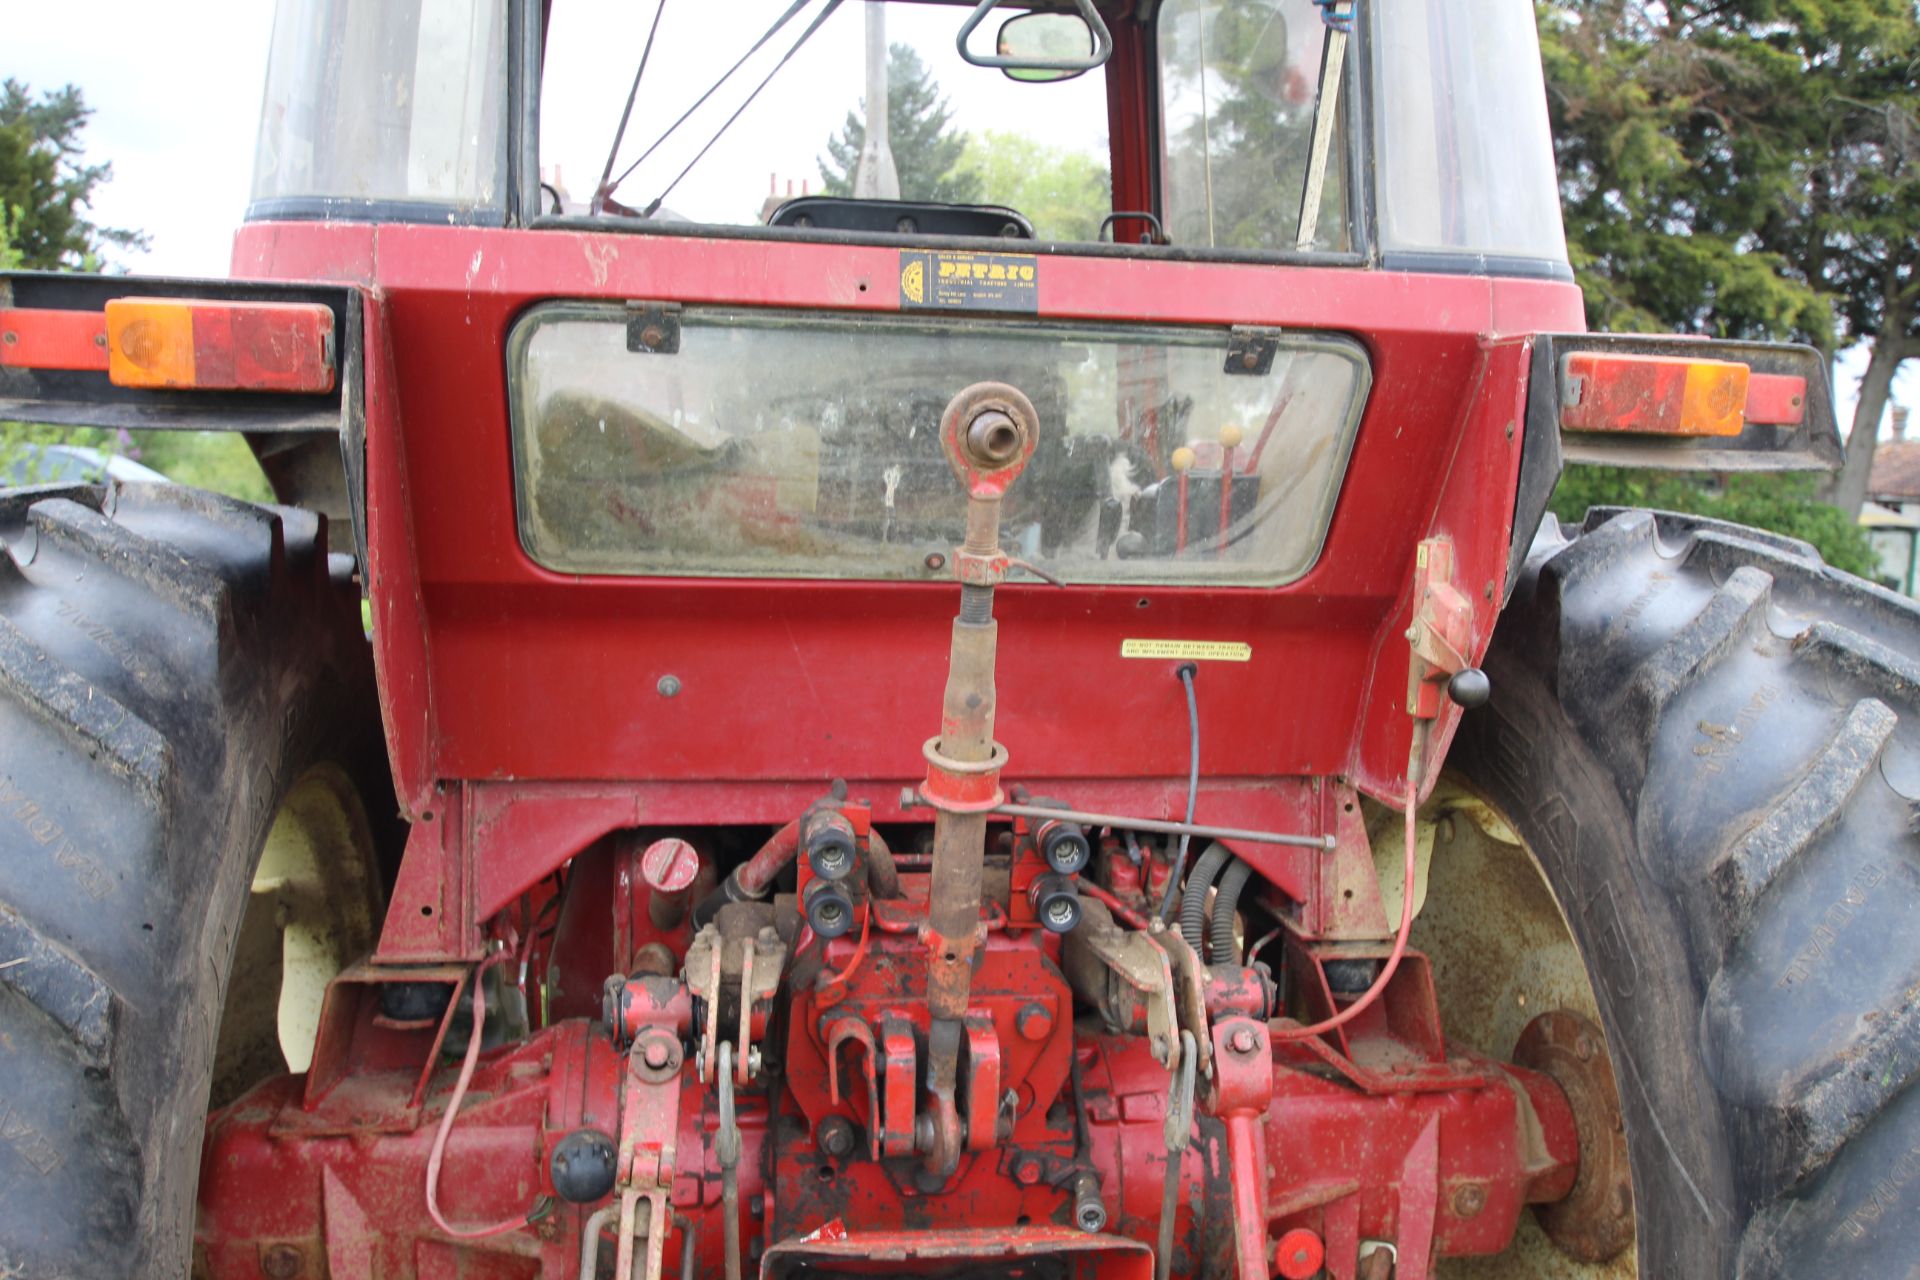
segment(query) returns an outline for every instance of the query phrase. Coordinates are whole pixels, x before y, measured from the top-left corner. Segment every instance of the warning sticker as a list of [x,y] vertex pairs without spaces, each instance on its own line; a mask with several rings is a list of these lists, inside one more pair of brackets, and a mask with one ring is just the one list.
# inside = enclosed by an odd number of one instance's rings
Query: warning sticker
[[984,311],[1034,313],[1038,310],[1038,264],[1034,256],[960,251],[926,251],[902,250],[900,260],[900,305],[905,309]]
[[1247,662],[1251,657],[1251,647],[1248,643],[1188,640],[1129,638],[1124,639],[1121,648],[1121,657],[1128,658]]

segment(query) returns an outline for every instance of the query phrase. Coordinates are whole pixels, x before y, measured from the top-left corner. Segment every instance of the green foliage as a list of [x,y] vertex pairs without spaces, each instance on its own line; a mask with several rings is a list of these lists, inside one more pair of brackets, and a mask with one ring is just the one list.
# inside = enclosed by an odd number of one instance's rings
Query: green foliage
[[1040,239],[1091,241],[1097,238],[1101,222],[1111,208],[1111,180],[1104,158],[1050,146],[1023,135],[997,130],[970,136],[955,172],[973,177],[985,202],[1010,206],[1030,218]]
[[37,483],[63,478],[49,471],[39,452],[41,446],[59,444],[87,447],[107,456],[125,456],[164,475],[176,482],[258,502],[274,501],[272,490],[243,436],[226,432],[130,431],[0,421],[0,487],[15,482],[14,467],[28,458],[20,482]]
[[253,502],[274,502],[274,494],[244,437],[228,432],[134,431],[127,454],[181,484],[211,490]]
[[57,470],[47,463],[39,451],[43,445],[66,444],[95,449],[106,456],[123,452],[118,433],[100,428],[80,428],[41,424],[0,421],[0,489],[16,483],[34,484],[50,482],[60,478]]
[[1728,476],[1720,486],[1708,487],[1697,476],[1617,467],[1580,466],[1567,469],[1553,498],[1552,509],[1564,521],[1578,521],[1590,506],[1641,507],[1698,514],[1799,538],[1813,545],[1830,565],[1869,579],[1878,574],[1878,561],[1865,531],[1838,509],[1817,500],[1815,477],[1801,474],[1740,474]]
[[[960,167],[968,136],[951,128],[952,111],[928,69],[911,46],[897,43],[890,45],[888,72],[888,140],[899,180],[902,199],[976,204],[981,199],[978,175]],[[818,161],[825,194],[842,197],[851,196],[854,172],[866,137],[861,112],[849,111],[841,131],[827,142],[828,157]]]
[[0,85],[0,240],[6,243],[10,260],[0,259],[0,265],[38,269],[97,269],[104,247],[143,248],[147,239],[138,232],[96,226],[85,214],[95,188],[112,176],[109,164],[88,165],[81,162],[81,136],[90,113],[78,88],[71,85],[34,97],[25,84],[9,79]]

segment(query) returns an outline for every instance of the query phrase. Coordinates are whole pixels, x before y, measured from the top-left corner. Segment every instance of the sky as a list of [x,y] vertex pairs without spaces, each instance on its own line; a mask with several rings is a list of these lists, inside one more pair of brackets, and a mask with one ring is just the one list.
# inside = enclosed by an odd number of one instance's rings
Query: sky
[[[246,208],[272,19],[271,0],[194,0],[188,5],[153,4],[150,0],[91,0],[83,24],[63,5],[10,3],[0,73],[39,89],[77,83],[95,111],[85,136],[87,159],[113,163],[113,180],[96,191],[94,219],[102,225],[142,229],[152,238],[148,253],[118,255],[112,265],[149,274],[225,275],[232,230]],[[772,185],[783,194],[788,181],[818,187],[817,157],[861,95],[862,5],[844,3],[670,195],[666,207],[685,216],[725,221],[751,220]],[[549,44],[549,85],[543,109],[543,171],[558,171],[574,198],[585,198],[598,177],[652,17],[652,6],[635,0],[576,0],[558,5]],[[888,37],[923,50],[963,129],[1032,131],[1041,119],[1048,139],[1083,151],[1102,151],[1107,123],[1098,77],[1045,86],[1022,85],[960,62],[951,45],[965,10],[890,6]],[[730,0],[718,41],[712,3],[669,4],[622,152],[623,168],[786,8],[785,0]],[[621,199],[643,205],[658,194],[801,33],[806,14],[787,27],[620,189]],[[1858,348],[1841,356],[1833,387],[1843,429],[1849,424],[1866,353]],[[1909,375],[1896,383],[1896,395],[1910,399],[1917,386]]]

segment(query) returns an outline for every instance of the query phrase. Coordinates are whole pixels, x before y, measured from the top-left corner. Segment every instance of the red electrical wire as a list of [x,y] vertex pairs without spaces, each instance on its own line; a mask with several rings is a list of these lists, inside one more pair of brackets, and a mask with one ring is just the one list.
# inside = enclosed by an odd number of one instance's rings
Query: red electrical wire
[[[1418,806],[1419,774],[1417,768],[1410,768],[1405,816],[1405,851],[1402,913],[1393,948],[1380,975],[1362,996],[1342,1011],[1312,1026],[1281,1026],[1270,1029],[1272,1040],[1291,1041],[1313,1038],[1344,1025],[1372,1005],[1388,985],[1406,951],[1412,922],[1417,860],[1417,839],[1416,816]],[[1423,754],[1418,748],[1425,734],[1416,734],[1415,758]]]
[[471,980],[473,992],[472,1028],[462,1068],[436,1133],[426,1172],[426,1203],[433,1222],[446,1235],[461,1239],[476,1239],[500,1235],[523,1228],[529,1223],[527,1215],[477,1228],[457,1227],[449,1223],[442,1214],[437,1203],[437,1187],[449,1135],[475,1071],[482,1042],[485,1016],[484,975],[489,968],[515,958],[512,950],[502,950],[489,957],[478,966]]
[[873,912],[870,905],[863,918],[861,934],[855,950],[842,971],[837,974],[826,975],[823,982],[844,985],[859,968],[867,953]]

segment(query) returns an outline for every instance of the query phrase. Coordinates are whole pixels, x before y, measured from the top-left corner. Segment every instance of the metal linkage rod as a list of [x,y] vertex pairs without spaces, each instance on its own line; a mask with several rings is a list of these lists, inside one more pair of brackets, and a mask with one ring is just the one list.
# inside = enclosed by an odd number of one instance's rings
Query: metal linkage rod
[[[1101,813],[1081,810],[1003,802],[988,811],[1000,815],[1041,820],[1059,820],[1123,830],[1259,843],[1331,850],[1337,843],[1332,835],[1289,834]],[[926,803],[911,790],[902,793],[902,806],[917,807]]]

